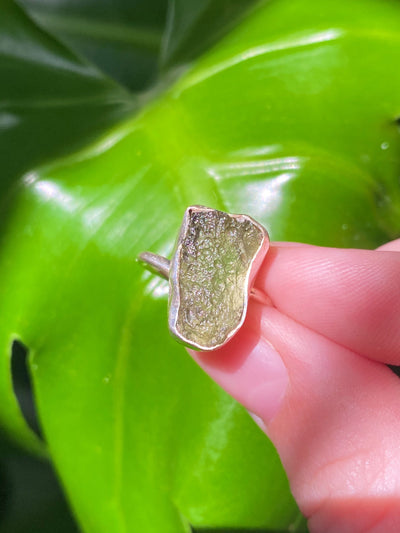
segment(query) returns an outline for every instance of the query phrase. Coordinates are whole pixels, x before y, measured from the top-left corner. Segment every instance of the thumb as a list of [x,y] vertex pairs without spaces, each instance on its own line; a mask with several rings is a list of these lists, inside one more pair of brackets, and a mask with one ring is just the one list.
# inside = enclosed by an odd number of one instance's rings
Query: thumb
[[400,531],[400,386],[398,378],[384,365],[360,356],[302,325],[273,308],[251,302],[247,319],[242,329],[234,339],[217,351],[204,353],[190,352],[207,373],[258,418],[277,449],[289,479],[292,491],[302,511],[309,519],[309,528],[312,533],[348,533],[375,532],[394,533]]

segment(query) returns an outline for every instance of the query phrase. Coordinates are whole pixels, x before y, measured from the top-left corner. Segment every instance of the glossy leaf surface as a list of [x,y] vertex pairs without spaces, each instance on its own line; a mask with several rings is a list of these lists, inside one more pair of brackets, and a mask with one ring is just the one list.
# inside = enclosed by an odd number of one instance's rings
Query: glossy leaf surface
[[6,182],[35,165],[78,147],[108,127],[134,108],[135,100],[122,88],[91,65],[82,61],[33,24],[20,8],[10,0],[1,0],[0,35],[0,159],[3,191],[7,189]]
[[[400,72],[396,67],[400,51],[400,7],[397,1],[280,0],[261,3],[169,90],[135,116],[77,154],[27,174],[14,194],[2,238],[0,306],[7,311],[0,330],[4,353],[12,336],[17,334],[31,350],[33,373],[42,423],[52,456],[85,532],[115,532],[176,533],[190,531],[189,524],[199,527],[263,527],[273,531],[286,530],[299,519],[274,450],[244,412],[201,373],[182,348],[168,337],[166,322],[167,284],[142,271],[134,258],[145,249],[169,256],[186,205],[201,204],[233,212],[247,212],[267,227],[273,239],[296,240],[326,245],[372,247],[399,234],[399,133],[396,119],[400,111]],[[4,379],[0,389],[8,404],[2,404],[0,416],[8,422],[12,397]]]
[[222,37],[231,29],[240,22],[240,18],[245,16],[257,2],[256,0],[248,0],[244,2],[240,0],[170,0],[170,6],[164,38],[161,60],[164,67],[184,63],[194,59],[203,51]]
[[[1,239],[8,239],[8,216],[12,206],[10,195],[15,179],[33,166],[77,148],[97,135],[135,107],[134,99],[115,83],[103,75],[92,66],[81,61],[33,24],[21,9],[9,0],[0,0],[0,148],[2,231]],[[11,386],[9,357],[13,338],[18,336],[18,331],[4,327],[0,333],[3,356],[1,360],[2,370],[0,374],[0,396],[3,425],[22,437],[23,442],[28,443],[30,433],[26,434],[25,424],[16,409]],[[0,292],[12,295],[19,291],[30,292],[32,288],[19,285],[11,287],[2,284]],[[19,258],[20,266],[29,268],[29,256]],[[3,321],[8,315],[9,309],[1,306]],[[3,260],[7,262],[7,258],[2,254]],[[10,268],[17,266],[11,263]]]
[[144,89],[156,78],[158,69],[158,60],[166,18],[167,0],[80,0],[75,2],[68,0],[21,0],[21,4],[27,8],[29,12],[40,25],[67,45],[80,56],[90,60],[105,73],[113,78],[123,86],[135,91]]

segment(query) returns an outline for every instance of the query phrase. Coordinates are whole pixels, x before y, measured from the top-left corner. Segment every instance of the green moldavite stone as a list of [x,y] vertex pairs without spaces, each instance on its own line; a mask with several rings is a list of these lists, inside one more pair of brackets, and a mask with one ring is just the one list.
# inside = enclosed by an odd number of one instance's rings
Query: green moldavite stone
[[237,330],[243,322],[247,308],[251,268],[255,259],[262,248],[267,234],[263,227],[246,215],[233,215],[203,207],[196,206],[187,208],[171,264],[170,277],[170,301],[169,324],[171,332],[182,342],[190,346],[203,350],[215,349],[225,343]]

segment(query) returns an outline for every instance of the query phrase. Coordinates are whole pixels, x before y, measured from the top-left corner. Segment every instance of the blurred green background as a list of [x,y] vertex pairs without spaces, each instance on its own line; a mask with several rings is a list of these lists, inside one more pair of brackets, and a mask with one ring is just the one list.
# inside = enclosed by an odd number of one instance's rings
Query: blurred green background
[[400,235],[399,140],[400,94],[400,5],[398,0],[169,0],[0,0],[0,170],[1,174],[0,293],[2,357],[0,361],[0,532],[78,531],[98,533],[145,533],[232,532],[304,532],[307,526],[292,497],[276,452],[245,411],[208,379],[169,336],[166,325],[167,285],[141,269],[135,258],[143,249],[169,256],[185,208],[191,204],[202,204],[232,212],[250,214],[266,226],[273,240],[293,240],[330,246],[371,248]]

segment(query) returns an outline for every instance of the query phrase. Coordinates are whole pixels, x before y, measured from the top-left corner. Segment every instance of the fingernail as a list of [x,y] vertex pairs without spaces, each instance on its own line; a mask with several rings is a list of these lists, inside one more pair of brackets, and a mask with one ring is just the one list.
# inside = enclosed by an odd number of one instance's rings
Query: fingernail
[[260,429],[266,433],[267,432],[267,428],[266,425],[262,419],[250,411],[248,411],[248,412],[250,416],[259,427]]
[[248,393],[244,403],[246,407],[249,411],[268,425],[280,409],[286,392],[289,380],[286,368],[282,361],[281,357],[271,344],[264,339],[260,339],[251,352],[246,362],[252,370],[252,386],[248,388]]

